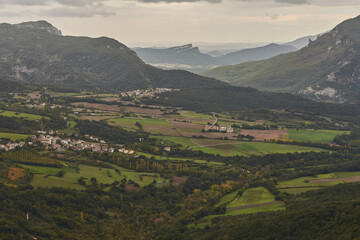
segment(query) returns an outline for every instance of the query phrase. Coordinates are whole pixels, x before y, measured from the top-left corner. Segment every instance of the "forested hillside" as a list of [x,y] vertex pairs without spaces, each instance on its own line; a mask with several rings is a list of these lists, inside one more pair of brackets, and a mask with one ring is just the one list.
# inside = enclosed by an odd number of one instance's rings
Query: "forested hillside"
[[0,78],[14,79],[26,82],[77,88],[75,89],[124,91],[141,88],[154,87],[182,88],[194,85],[205,86],[220,86],[225,84],[218,81],[183,71],[164,71],[145,64],[137,57],[136,53],[114,39],[103,37],[97,38],[62,36],[43,29],[42,25],[33,23],[14,25],[2,23],[0,27]]

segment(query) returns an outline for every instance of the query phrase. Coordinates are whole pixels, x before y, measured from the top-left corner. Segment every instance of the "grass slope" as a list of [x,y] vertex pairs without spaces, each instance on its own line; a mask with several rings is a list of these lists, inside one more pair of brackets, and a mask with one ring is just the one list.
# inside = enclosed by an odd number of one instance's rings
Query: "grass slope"
[[[261,187],[252,188],[248,189],[243,193],[241,197],[237,198],[237,191],[233,192],[222,197],[220,201],[216,206],[227,203],[226,207],[227,209],[224,215],[211,215],[206,217],[206,219],[210,219],[221,216],[233,216],[237,215],[254,213],[271,211],[284,210],[285,208],[285,204],[281,202],[275,202],[275,198],[266,188]],[[264,205],[260,205],[262,204],[270,203],[274,202],[274,204]],[[236,209],[237,206],[241,209]],[[260,204],[255,207],[256,204]]]
[[9,139],[13,141],[24,140],[28,138],[29,137],[31,137],[31,135],[21,134],[10,133],[6,133],[0,132],[0,138],[4,138]]
[[289,134],[289,139],[299,142],[310,142],[317,143],[332,142],[337,135],[348,134],[351,132],[347,131],[327,130],[321,130],[305,129],[307,130],[301,129],[298,130],[294,129],[290,129],[288,130]]
[[38,115],[31,114],[25,113],[19,113],[11,111],[4,111],[0,113],[0,115],[8,117],[12,117],[23,118],[30,120],[41,120],[43,118],[48,119],[50,118]]
[[[277,187],[280,191],[285,192],[292,194],[296,194],[304,192],[311,190],[319,189],[325,187],[336,185],[344,182],[345,181],[341,178],[356,177],[360,176],[360,172],[333,172],[335,173],[324,174],[320,174],[316,177],[303,177],[290,180],[284,181],[278,183]],[[314,181],[320,179],[330,179],[331,181],[318,182]]]
[[[149,173],[136,172],[131,170],[119,167],[114,165],[113,167],[119,169],[121,174],[120,175],[113,169],[109,169],[98,167],[91,166],[87,165],[80,165],[79,167],[80,171],[76,173],[75,169],[67,167],[60,168],[44,167],[35,166],[20,164],[26,169],[30,169],[31,172],[35,174],[35,178],[32,180],[31,184],[35,187],[43,187],[62,186],[66,187],[73,188],[74,184],[77,185],[77,180],[81,177],[86,178],[86,181],[89,185],[91,177],[95,177],[99,183],[109,184],[115,181],[121,181],[125,176],[128,180],[132,180],[138,183],[142,187],[152,183],[155,178],[158,181],[167,181],[155,174]],[[64,176],[60,178],[52,175],[54,175],[60,171],[60,170],[64,170],[65,172]],[[46,175],[51,175],[47,177]]]

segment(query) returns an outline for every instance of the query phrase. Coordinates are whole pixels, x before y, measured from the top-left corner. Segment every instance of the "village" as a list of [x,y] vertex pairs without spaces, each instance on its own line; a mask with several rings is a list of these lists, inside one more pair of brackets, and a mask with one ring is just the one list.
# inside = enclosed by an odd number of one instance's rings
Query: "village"
[[121,97],[129,97],[133,98],[134,97],[140,98],[147,97],[151,98],[155,97],[155,94],[160,94],[160,93],[176,91],[180,91],[180,89],[164,88],[156,88],[154,89],[139,89],[131,91],[121,93]]
[[124,145],[120,144],[115,145],[110,147],[105,141],[89,135],[85,135],[83,140],[75,136],[75,138],[71,138],[65,134],[52,131],[47,132],[43,131],[39,131],[39,135],[34,135],[31,137],[31,141],[26,142],[24,141],[17,142],[13,141],[9,141],[0,145],[0,150],[10,151],[18,147],[21,148],[27,145],[33,145],[38,143],[46,149],[49,150],[54,150],[58,152],[62,152],[68,149],[76,151],[91,151],[95,153],[101,153],[106,152],[111,153],[118,152],[131,155],[136,152],[133,150],[124,148]]

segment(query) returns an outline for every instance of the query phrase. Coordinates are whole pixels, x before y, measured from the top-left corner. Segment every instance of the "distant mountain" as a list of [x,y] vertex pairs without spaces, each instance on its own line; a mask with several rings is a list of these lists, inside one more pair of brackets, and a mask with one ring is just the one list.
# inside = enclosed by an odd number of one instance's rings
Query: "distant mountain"
[[97,38],[62,36],[60,31],[47,22],[41,21],[39,22],[30,22],[14,25],[4,23],[0,25],[0,78],[7,79],[13,79],[25,82],[59,86],[93,90],[124,91],[140,88],[153,87],[163,87],[180,88],[192,86],[223,86],[222,82],[183,71],[165,71],[146,64],[130,49],[116,40],[104,37]]
[[234,52],[239,50],[231,49],[227,49],[229,50],[215,50],[208,52],[206,52],[206,54],[211,56],[214,57],[218,57],[223,56],[229,53]]
[[297,48],[287,45],[281,45],[272,43],[268,45],[261,47],[246,49],[230,53],[223,56],[218,57],[217,59],[219,59],[223,64],[224,65],[230,65],[237,64],[250,61],[254,61],[266,59],[271,58],[271,57],[290,52],[293,52],[297,50]]
[[191,43],[186,45],[173,47],[164,49],[148,48],[135,48],[133,49],[143,61],[154,66],[159,67],[165,69],[182,69],[197,72],[203,71],[207,69],[211,69],[213,67],[222,65],[217,59],[206,54],[201,53],[197,47],[193,47]]
[[166,69],[182,69],[197,73],[211,69],[215,67],[240,63],[250,61],[266,59],[280,54],[298,50],[291,46],[285,45],[271,44],[261,47],[246,49],[238,51],[224,50],[211,51],[210,53],[206,54],[200,52],[198,47],[194,47],[191,43],[186,45],[163,49],[155,48],[135,48],[133,49],[143,61],[154,66]]
[[284,45],[292,46],[293,47],[297,49],[300,49],[307,46],[309,44],[309,40],[314,41],[316,40],[319,35],[310,35],[312,36],[308,36],[297,39],[291,42],[285,43]]
[[321,100],[330,100],[340,102],[360,103],[360,16],[343,22],[337,26],[331,31],[319,37],[313,42],[306,47],[296,52],[285,54],[265,60],[254,62],[249,62],[237,65],[217,68],[204,73],[204,76],[213,77],[230,83],[237,86],[249,86],[268,91],[277,91],[294,93]]

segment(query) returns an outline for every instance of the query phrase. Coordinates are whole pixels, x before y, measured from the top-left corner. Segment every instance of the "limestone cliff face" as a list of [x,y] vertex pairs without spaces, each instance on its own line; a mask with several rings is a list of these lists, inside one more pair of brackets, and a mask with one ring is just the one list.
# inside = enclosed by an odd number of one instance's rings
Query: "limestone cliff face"
[[50,33],[56,35],[61,36],[62,34],[61,30],[60,30],[56,28],[52,25],[49,23],[45,21],[38,21],[34,22],[26,22],[15,25],[17,26],[25,28],[36,29],[40,29],[45,30]]

